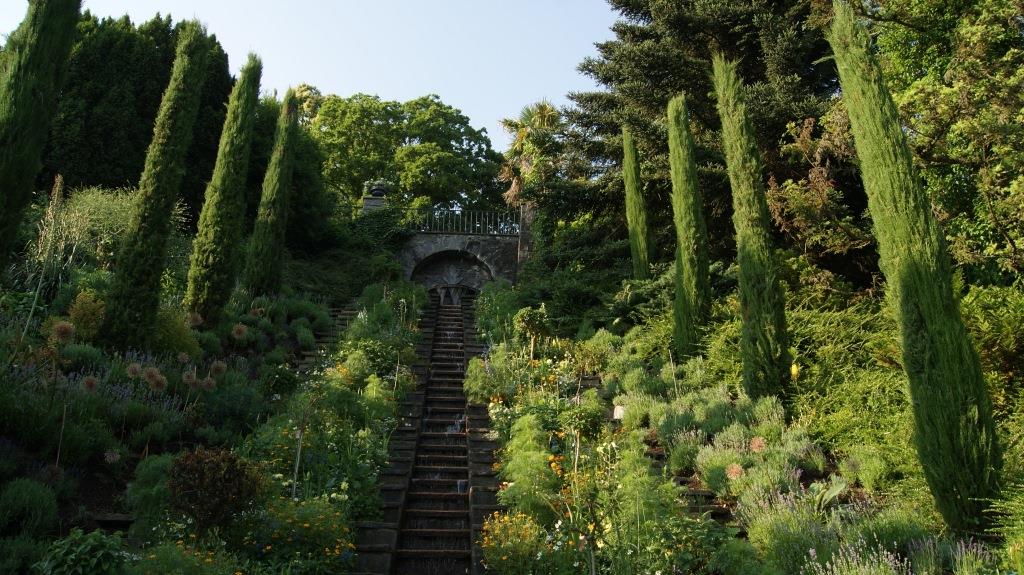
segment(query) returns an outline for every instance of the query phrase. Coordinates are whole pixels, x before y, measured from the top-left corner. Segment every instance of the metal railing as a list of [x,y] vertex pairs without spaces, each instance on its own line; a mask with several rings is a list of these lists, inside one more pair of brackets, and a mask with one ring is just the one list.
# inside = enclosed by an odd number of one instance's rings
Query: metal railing
[[423,233],[492,235],[499,236],[516,236],[520,234],[520,220],[518,212],[503,212],[468,210],[431,209],[407,210],[404,220],[412,231]]

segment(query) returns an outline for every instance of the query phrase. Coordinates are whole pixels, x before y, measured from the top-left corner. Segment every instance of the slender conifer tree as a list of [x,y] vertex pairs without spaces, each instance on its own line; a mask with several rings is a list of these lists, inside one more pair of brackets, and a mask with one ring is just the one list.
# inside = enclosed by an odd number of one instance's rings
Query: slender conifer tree
[[718,111],[721,118],[723,143],[732,192],[739,272],[739,297],[743,321],[740,346],[743,368],[743,384],[749,396],[758,397],[773,394],[784,395],[789,381],[791,365],[789,352],[783,290],[778,263],[772,250],[769,217],[760,157],[744,99],[742,82],[738,75],[736,64],[716,55],[713,60],[714,79]]
[[170,80],[161,102],[139,186],[136,210],[121,248],[107,303],[108,312],[104,333],[108,342],[124,347],[143,347],[147,345],[158,311],[167,240],[171,232],[172,213],[178,200],[187,150],[191,141],[210,50],[209,39],[199,22],[188,22],[181,28]]
[[26,17],[21,24],[8,38],[0,67],[0,269],[5,266],[25,209],[31,200],[34,181],[41,167],[43,149],[48,137],[66,62],[73,42],[80,9],[80,0],[34,0],[29,3]]
[[997,492],[1001,459],[989,396],[978,357],[964,325],[952,287],[951,263],[942,233],[916,171],[894,103],[874,55],[868,35],[857,23],[852,9],[846,2],[835,2],[835,16],[828,38],[833,48],[855,143],[880,255],[880,266],[887,280],[887,297],[897,316],[900,328],[904,369],[908,376],[915,421],[914,439],[925,476],[937,506],[949,526],[957,531],[976,531],[985,526],[987,504]]
[[623,177],[625,189],[625,198],[627,223],[633,268],[634,279],[642,280],[648,278],[649,271],[648,242],[648,235],[645,204],[641,191],[641,180],[637,149],[632,135],[624,125],[623,130]]
[[262,65],[258,57],[250,53],[230,96],[226,120],[221,135],[217,159],[212,179],[208,185],[191,258],[185,304],[190,311],[196,313],[206,327],[212,327],[220,320],[223,308],[230,297],[239,269],[238,256],[245,253],[239,247],[243,233],[245,206],[245,186],[257,106]]
[[688,120],[686,97],[681,94],[670,101],[668,106],[669,154],[672,184],[672,203],[677,241],[676,260],[674,314],[674,331],[675,347],[679,358],[684,359],[697,353],[702,330],[709,314],[711,297],[710,293],[708,243],[707,233],[703,215],[702,197],[698,186],[694,143]]
[[293,90],[288,90],[284,98],[277,124],[274,146],[263,184],[261,199],[250,245],[246,273],[246,286],[253,295],[274,295],[280,290],[283,259],[283,246],[288,214],[289,196],[292,184],[293,163],[292,159],[297,127],[297,105]]

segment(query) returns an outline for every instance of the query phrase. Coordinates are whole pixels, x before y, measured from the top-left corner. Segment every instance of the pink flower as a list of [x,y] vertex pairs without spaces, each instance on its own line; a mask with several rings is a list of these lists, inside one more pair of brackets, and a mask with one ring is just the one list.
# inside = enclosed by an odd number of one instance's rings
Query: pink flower
[[163,391],[167,386],[167,378],[155,367],[147,367],[144,371],[143,378],[151,389],[154,391]]
[[104,453],[104,459],[106,463],[111,464],[117,463],[121,458],[121,454],[117,451],[113,450],[109,450]]
[[218,360],[212,363],[210,367],[210,375],[214,377],[219,377],[225,374],[228,368],[227,364],[224,361]]
[[132,362],[127,366],[126,371],[127,374],[130,378],[135,379],[139,377],[142,373],[142,366],[136,362]]
[[731,480],[735,480],[743,476],[745,472],[742,466],[734,463],[728,466],[725,471],[727,477]]
[[62,344],[67,343],[72,339],[75,333],[75,326],[70,322],[61,320],[54,323],[52,327],[52,335],[55,341]]
[[763,452],[767,448],[767,442],[763,437],[757,436],[751,439],[749,446],[750,451],[755,453],[759,453]]

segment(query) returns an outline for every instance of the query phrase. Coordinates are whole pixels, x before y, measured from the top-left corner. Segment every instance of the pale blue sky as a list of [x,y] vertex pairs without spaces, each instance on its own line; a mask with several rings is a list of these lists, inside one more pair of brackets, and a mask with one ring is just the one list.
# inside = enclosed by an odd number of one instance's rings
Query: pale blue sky
[[[508,141],[499,124],[500,118],[516,116],[522,107],[544,97],[561,106],[568,91],[593,89],[594,84],[574,69],[585,56],[596,53],[593,43],[611,38],[610,27],[616,15],[603,0],[84,0],[83,7],[102,17],[128,14],[134,22],[146,20],[158,12],[172,15],[175,20],[194,17],[204,22],[226,48],[234,74],[248,51],[259,53],[264,63],[263,89],[282,92],[289,86],[304,82],[317,86],[322,92],[348,95],[359,92],[377,94],[386,99],[403,101],[434,92],[445,102],[462,110],[477,128],[486,128],[497,149],[504,150]],[[28,3],[23,0],[1,0],[0,5],[0,32],[7,34],[21,22]]]

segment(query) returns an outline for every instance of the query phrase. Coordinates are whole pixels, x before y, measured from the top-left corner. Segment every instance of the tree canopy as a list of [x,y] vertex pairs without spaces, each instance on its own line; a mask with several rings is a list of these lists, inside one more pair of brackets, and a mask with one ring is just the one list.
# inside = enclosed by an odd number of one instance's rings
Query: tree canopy
[[[357,94],[346,98],[334,95],[324,97],[315,108],[311,131],[325,155],[323,173],[327,186],[336,189],[345,197],[356,200],[362,196],[366,182],[381,180],[389,181],[400,199],[408,200],[415,196],[428,196],[432,203],[465,206],[498,205],[501,189],[497,180],[502,157],[493,150],[485,130],[473,128],[462,112],[446,104],[437,95],[429,95],[402,103],[384,100],[377,96]],[[309,104],[303,104],[303,111],[313,109]]]

